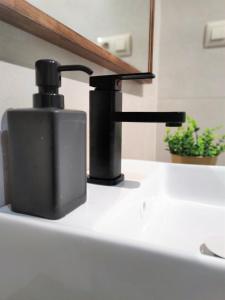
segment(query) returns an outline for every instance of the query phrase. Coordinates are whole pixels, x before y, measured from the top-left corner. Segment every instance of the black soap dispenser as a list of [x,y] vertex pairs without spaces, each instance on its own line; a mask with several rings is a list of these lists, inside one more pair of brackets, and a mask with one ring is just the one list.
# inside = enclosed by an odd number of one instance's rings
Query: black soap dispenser
[[9,165],[11,196],[11,206],[13,211],[50,219],[56,219],[61,217],[68,213],[86,201],[86,116],[85,112],[72,110],[64,110],[64,96],[57,93],[58,89],[61,85],[61,71],[83,71],[90,75],[93,73],[89,68],[79,65],[71,65],[65,66],[61,65],[55,60],[46,59],[44,60],[38,60],[35,65],[36,73],[36,84],[39,88],[39,92],[33,96],[33,109],[11,109],[7,111],[9,152]]

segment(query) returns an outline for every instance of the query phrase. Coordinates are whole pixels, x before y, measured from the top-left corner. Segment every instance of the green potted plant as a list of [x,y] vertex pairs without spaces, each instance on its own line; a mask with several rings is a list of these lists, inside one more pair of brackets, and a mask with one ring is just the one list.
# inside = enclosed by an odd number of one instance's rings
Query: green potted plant
[[164,141],[168,146],[167,150],[169,150],[171,154],[171,158],[172,162],[178,163],[199,164],[215,165],[219,154],[225,151],[225,135],[220,135],[215,132],[221,127],[211,128],[207,128],[200,133],[200,129],[196,121],[192,117],[188,117],[185,125],[176,129],[173,133],[171,129],[167,129]]

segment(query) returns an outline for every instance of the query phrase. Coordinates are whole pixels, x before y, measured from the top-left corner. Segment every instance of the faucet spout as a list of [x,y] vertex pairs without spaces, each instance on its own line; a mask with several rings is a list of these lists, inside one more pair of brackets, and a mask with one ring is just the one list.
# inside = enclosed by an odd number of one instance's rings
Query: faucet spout
[[185,121],[186,116],[185,112],[114,112],[112,118],[113,116],[113,121],[118,122],[134,122],[153,123],[166,123],[166,126],[181,126]]

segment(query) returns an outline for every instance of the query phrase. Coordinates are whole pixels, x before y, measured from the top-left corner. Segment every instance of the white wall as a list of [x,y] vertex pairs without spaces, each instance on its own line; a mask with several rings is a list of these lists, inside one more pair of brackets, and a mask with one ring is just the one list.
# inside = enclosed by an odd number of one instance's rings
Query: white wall
[[[225,19],[225,0],[191,0],[187,1],[183,0],[161,0],[161,22],[159,59],[158,110],[165,111],[185,111],[190,115],[197,119],[202,127],[213,127],[223,124],[223,132],[225,132],[225,48],[217,48],[203,49],[203,43],[204,27],[207,22]],[[165,146],[162,140],[165,132],[164,126],[159,125],[157,129],[157,142],[156,159],[162,161],[169,161],[169,153],[164,150]],[[223,154],[218,162],[225,165],[225,155]]]
[[64,24],[96,43],[97,41],[97,37],[102,37],[116,35],[126,33],[131,33],[132,37],[132,55],[127,57],[122,57],[123,60],[133,65],[143,71],[147,71],[148,63],[148,50],[149,28],[149,19],[150,11],[149,0],[78,0],[29,0],[29,2]]

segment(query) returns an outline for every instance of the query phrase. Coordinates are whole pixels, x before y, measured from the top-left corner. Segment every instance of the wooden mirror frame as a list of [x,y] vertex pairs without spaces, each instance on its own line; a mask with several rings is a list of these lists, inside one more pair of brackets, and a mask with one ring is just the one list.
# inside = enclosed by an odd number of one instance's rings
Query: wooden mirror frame
[[[19,28],[23,30],[47,41],[95,63],[104,67],[116,73],[135,73],[141,71],[112,54],[63,24],[58,21],[24,0],[0,0],[0,20]],[[155,0],[150,0],[149,44],[148,63],[147,67],[149,72],[152,72],[153,50],[154,13]]]

